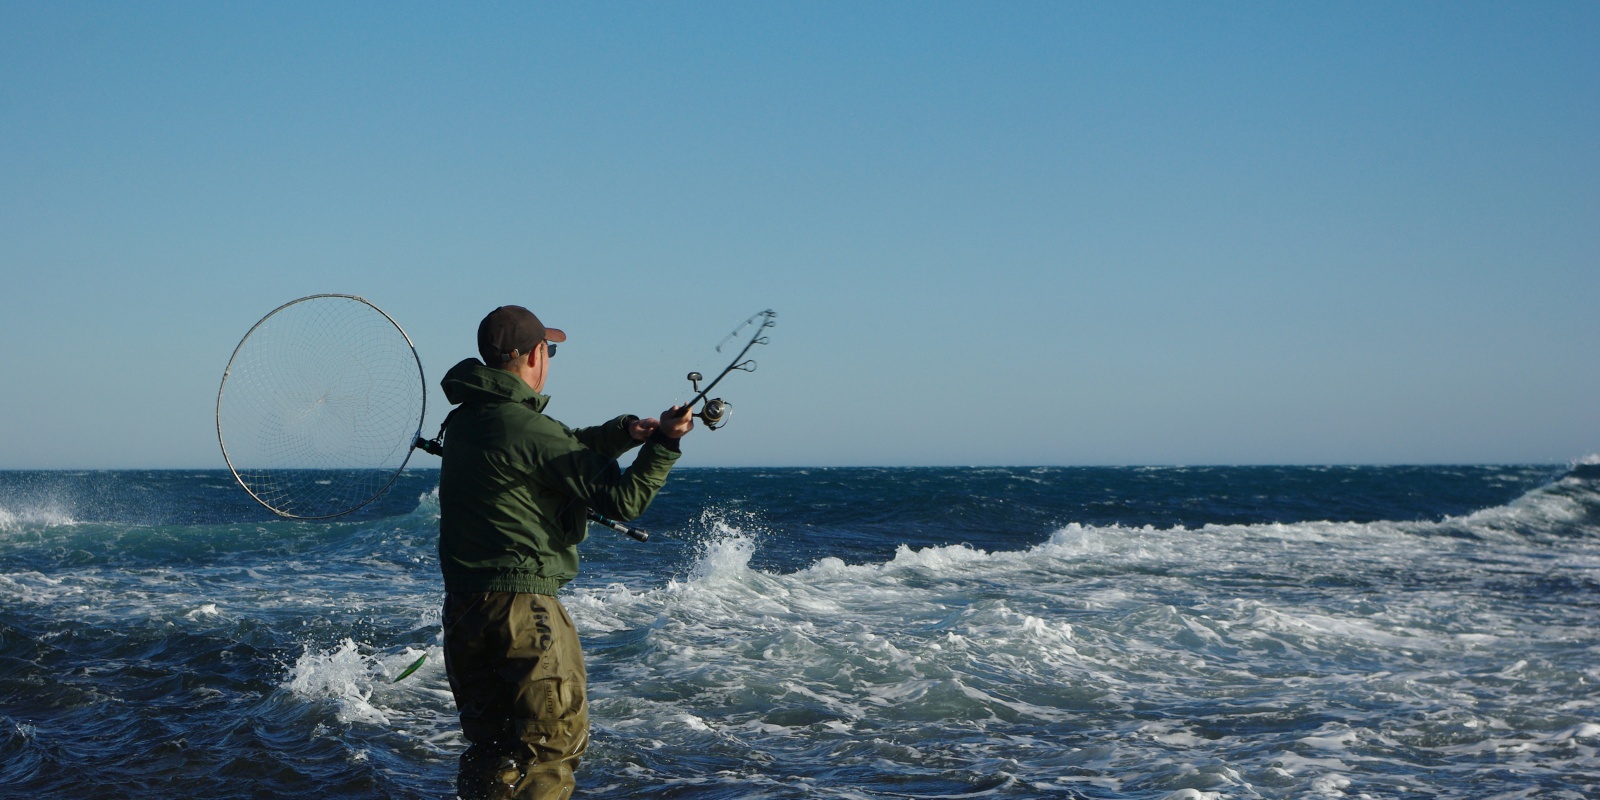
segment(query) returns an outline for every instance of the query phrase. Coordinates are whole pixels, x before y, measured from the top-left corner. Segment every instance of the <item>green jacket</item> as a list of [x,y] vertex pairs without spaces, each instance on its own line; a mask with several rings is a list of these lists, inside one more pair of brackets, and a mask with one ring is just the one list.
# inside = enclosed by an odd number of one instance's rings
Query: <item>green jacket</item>
[[586,510],[629,521],[643,513],[662,486],[679,453],[658,441],[648,442],[625,473],[616,459],[637,444],[627,431],[635,417],[623,416],[598,426],[574,430],[541,413],[550,400],[514,375],[469,358],[453,367],[440,383],[449,402],[461,406],[452,413],[445,436],[440,479],[440,561],[447,592],[502,591],[553,595],[578,573],[578,545],[587,535]]

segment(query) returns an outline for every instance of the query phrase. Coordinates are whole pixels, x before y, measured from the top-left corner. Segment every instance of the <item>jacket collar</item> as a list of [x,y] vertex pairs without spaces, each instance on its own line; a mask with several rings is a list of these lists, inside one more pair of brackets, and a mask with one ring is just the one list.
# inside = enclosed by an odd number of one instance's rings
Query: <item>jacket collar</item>
[[458,363],[447,372],[440,384],[448,401],[452,404],[476,402],[489,402],[493,403],[518,402],[530,405],[534,410],[542,412],[550,400],[548,396],[534,391],[528,384],[512,373],[487,366],[477,359],[469,358]]

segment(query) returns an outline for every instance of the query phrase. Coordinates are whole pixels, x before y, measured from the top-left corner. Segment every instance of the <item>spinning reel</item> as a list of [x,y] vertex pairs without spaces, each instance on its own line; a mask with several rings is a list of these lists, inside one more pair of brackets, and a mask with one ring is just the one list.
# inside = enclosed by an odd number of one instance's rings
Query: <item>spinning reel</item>
[[[700,418],[708,429],[717,430],[725,425],[731,410],[731,404],[720,398],[713,398],[705,401],[701,411],[692,415]],[[700,392],[698,382],[704,379],[702,374],[696,371],[688,373],[687,378],[691,382],[696,393]]]

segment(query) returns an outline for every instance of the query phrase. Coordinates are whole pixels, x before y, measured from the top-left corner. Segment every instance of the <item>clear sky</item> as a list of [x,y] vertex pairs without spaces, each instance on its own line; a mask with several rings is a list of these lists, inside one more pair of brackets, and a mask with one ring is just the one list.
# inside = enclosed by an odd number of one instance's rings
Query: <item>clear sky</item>
[[572,336],[553,366],[550,414],[577,426],[626,412],[649,414],[689,395],[684,372],[721,368],[712,346],[742,319],[767,306],[781,314],[756,374],[731,376],[722,388],[737,410],[729,427],[686,439],[686,465],[926,465],[1559,462],[1600,451],[1600,3],[1224,3],[111,3],[6,1],[0,17],[0,468],[221,467],[214,422],[216,390],[234,345],[259,317],[285,301],[322,291],[361,294],[391,313],[416,341],[430,383],[428,434],[446,410],[436,379],[473,349],[477,320],[499,303],[523,303]]

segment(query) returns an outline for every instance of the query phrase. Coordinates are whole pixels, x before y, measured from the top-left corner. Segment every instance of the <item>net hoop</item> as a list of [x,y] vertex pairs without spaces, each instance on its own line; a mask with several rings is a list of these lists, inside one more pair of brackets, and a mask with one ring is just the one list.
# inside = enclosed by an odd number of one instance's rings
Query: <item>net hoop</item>
[[[413,342],[391,315],[364,298],[349,294],[315,294],[287,302],[265,315],[244,335],[228,361],[217,396],[217,437],[227,468],[250,496],[278,516],[303,520],[329,519],[359,510],[387,492],[408,462],[426,413],[425,376]],[[351,377],[373,377],[367,350],[361,358],[340,349],[347,344],[325,335],[325,341],[307,342],[304,331],[292,328],[285,335],[277,332],[300,321],[293,316],[302,312],[320,314],[315,319],[325,320],[327,307],[351,310],[335,324],[347,324],[355,315],[367,315],[362,335],[377,337],[380,377],[397,396],[372,402],[371,394],[336,394],[336,389],[361,389]],[[294,362],[270,351],[276,340],[265,338],[268,356],[257,353],[264,336],[288,336],[287,345],[278,348],[293,350]],[[301,380],[298,387],[286,387],[275,373],[264,377],[255,373],[281,368]],[[261,417],[262,425],[243,430],[224,421],[251,414]],[[375,411],[390,417],[386,420],[375,420]],[[330,307],[328,301],[347,301]]]

